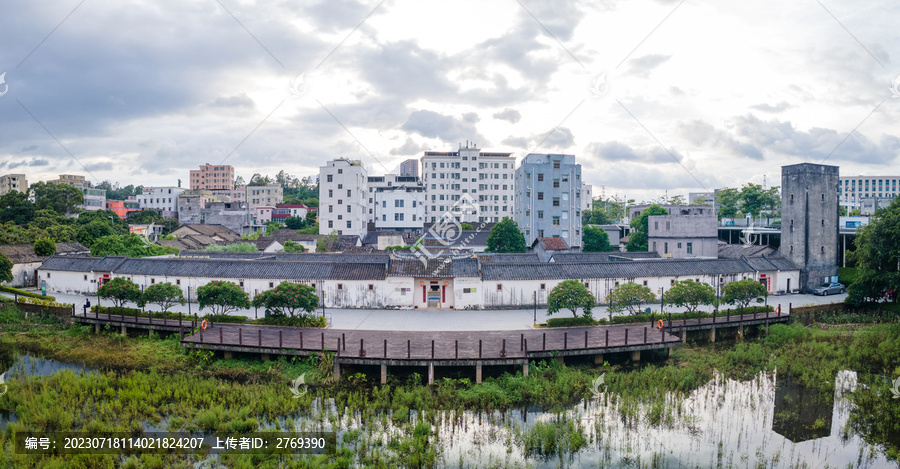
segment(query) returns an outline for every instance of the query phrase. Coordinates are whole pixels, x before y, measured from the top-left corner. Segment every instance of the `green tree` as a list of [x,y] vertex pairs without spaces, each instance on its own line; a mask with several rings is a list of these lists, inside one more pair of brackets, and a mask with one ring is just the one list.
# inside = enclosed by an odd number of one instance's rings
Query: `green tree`
[[778,194],[778,187],[773,187],[769,189],[763,189],[761,185],[750,183],[742,187],[739,194],[740,200],[740,209],[742,213],[750,213],[753,218],[759,217],[762,211],[774,212],[779,205],[780,201]]
[[658,205],[653,204],[641,212],[641,215],[631,220],[631,225],[632,229],[626,249],[630,252],[644,252],[648,251],[648,225],[650,216],[663,215],[668,215],[668,210]]
[[846,207],[847,206],[839,206],[839,216],[848,216],[848,211]]
[[210,245],[205,247],[202,251],[209,252],[258,252],[258,248],[254,243],[242,242],[240,243],[235,243],[227,245]]
[[92,248],[96,241],[107,236],[115,236],[121,234],[109,223],[98,219],[90,222],[90,223],[79,225],[75,228],[75,232],[77,241],[89,248]]
[[183,293],[180,287],[168,282],[149,285],[144,291],[140,300],[140,307],[149,303],[158,305],[162,312],[167,313],[169,309],[177,304],[183,304],[185,300]]
[[306,224],[306,220],[304,218],[291,216],[285,219],[284,225],[286,228],[296,230],[304,228]]
[[37,256],[51,256],[55,254],[57,248],[55,244],[52,239],[48,238],[42,238],[35,241],[34,246],[34,251]]
[[740,200],[740,194],[738,190],[734,188],[723,188],[716,193],[716,203],[718,206],[718,219],[730,219],[733,221],[734,217],[740,216],[739,206]]
[[115,277],[97,289],[97,296],[101,298],[106,298],[112,300],[115,307],[122,308],[126,303],[130,301],[135,303],[139,303],[141,299],[141,291],[139,286],[135,283],[123,277]]
[[76,231],[72,226],[64,225],[55,225],[53,226],[49,226],[46,230],[50,238],[57,243],[76,242]]
[[868,224],[858,229],[855,243],[857,248],[853,254],[859,273],[858,278],[848,288],[848,302],[857,305],[879,299],[888,291],[900,291],[900,199],[894,199],[890,205],[872,215]]
[[526,246],[524,237],[515,221],[505,216],[499,223],[495,224],[488,236],[486,252],[493,253],[522,253],[526,252]]
[[54,211],[52,210],[45,209],[41,210],[36,210],[33,218],[30,224],[32,226],[37,226],[41,228],[47,229],[54,226],[65,225],[69,225],[70,220]]
[[29,193],[34,196],[36,210],[48,209],[56,211],[59,215],[65,215],[76,211],[76,206],[84,203],[84,198],[81,189],[68,184],[46,182],[40,181],[29,186]]
[[319,300],[313,287],[306,285],[284,281],[273,289],[267,290],[259,294],[253,299],[252,303],[254,307],[263,307],[273,311],[280,315],[287,315],[293,318],[297,312],[301,312],[310,313],[316,310]]
[[460,229],[463,230],[474,230],[474,226],[468,223],[461,223],[460,225]]
[[140,257],[159,256],[178,253],[178,249],[169,247],[155,245],[148,243],[146,239],[134,234],[126,235],[109,235],[98,238],[90,247],[92,256],[99,257],[110,255],[123,255],[133,257]]
[[716,290],[711,286],[702,282],[696,282],[692,280],[683,280],[685,281],[675,282],[663,295],[663,299],[666,304],[672,304],[681,307],[685,307],[686,311],[691,312],[697,311],[701,305],[709,305],[715,303],[716,299]]
[[757,303],[763,303],[762,297],[769,295],[766,289],[760,282],[750,279],[745,279],[726,284],[723,290],[723,302],[735,305],[739,305],[742,309],[755,299]]
[[307,224],[307,226],[311,226],[316,224],[317,223],[316,218],[318,213],[314,210],[308,210],[306,215],[305,217]]
[[197,288],[197,298],[200,309],[209,308],[214,315],[223,315],[238,309],[247,309],[251,306],[249,295],[241,289],[241,287],[233,282],[225,281],[212,281],[207,284]]
[[627,282],[612,289],[607,295],[606,300],[609,312],[614,312],[627,311],[633,315],[639,313],[641,308],[641,303],[648,303],[655,300],[655,296],[648,287],[631,282]]
[[608,234],[604,229],[594,226],[589,226],[584,228],[583,235],[583,252],[606,252],[615,251],[614,247],[610,244]]
[[553,288],[548,296],[548,315],[556,313],[563,309],[571,310],[573,317],[577,317],[577,310],[579,307],[583,309],[585,317],[591,317],[591,310],[596,304],[595,298],[583,284],[577,280],[570,279],[560,283]]
[[18,225],[25,225],[31,222],[36,215],[35,204],[28,200],[27,194],[16,191],[11,191],[0,197],[0,223],[11,221]]
[[4,283],[9,282],[13,280],[12,272],[13,264],[9,258],[4,254],[0,252],[0,282]]
[[297,243],[292,240],[286,240],[283,246],[283,251],[286,253],[302,253],[306,251],[304,247]]
[[283,228],[285,226],[278,222],[272,221],[265,223],[266,229],[266,236],[270,236],[275,232],[273,231]]
[[582,222],[583,226],[590,225],[600,225],[611,224],[614,222],[605,211],[596,209],[594,210],[589,210],[582,212]]
[[336,229],[327,235],[321,236],[320,235],[316,242],[316,252],[328,252],[334,247],[337,242],[339,238]]

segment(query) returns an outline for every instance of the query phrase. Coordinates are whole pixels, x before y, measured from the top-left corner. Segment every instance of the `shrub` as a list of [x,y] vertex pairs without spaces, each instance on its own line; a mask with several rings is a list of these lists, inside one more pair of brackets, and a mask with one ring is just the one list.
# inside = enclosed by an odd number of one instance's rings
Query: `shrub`
[[39,293],[37,293],[6,286],[0,286],[0,291],[16,294],[20,296],[35,298],[45,300],[56,301],[56,298],[52,296],[44,296]]
[[779,324],[772,324],[769,329],[769,334],[765,340],[766,344],[772,345],[779,347],[791,342],[799,342],[809,337],[811,334],[807,328],[800,324],[789,325]]
[[253,324],[279,326],[317,328],[323,328],[327,326],[327,321],[325,317],[320,316],[300,314],[300,315],[293,317],[274,315],[249,322]]
[[547,327],[566,327],[589,326],[595,325],[595,321],[589,317],[566,317],[562,318],[552,318],[547,320]]

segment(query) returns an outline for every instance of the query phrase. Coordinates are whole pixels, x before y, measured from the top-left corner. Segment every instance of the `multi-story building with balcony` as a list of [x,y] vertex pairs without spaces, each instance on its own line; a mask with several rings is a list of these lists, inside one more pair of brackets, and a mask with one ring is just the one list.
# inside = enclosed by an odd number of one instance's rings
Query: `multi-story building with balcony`
[[863,208],[863,199],[878,199],[893,198],[897,197],[900,192],[897,185],[900,185],[900,176],[841,176],[838,188],[838,199],[840,206],[844,207],[849,211]]
[[505,217],[513,217],[515,187],[514,189],[515,159],[510,152],[484,152],[475,145],[467,142],[464,148],[461,144],[457,152],[448,152],[426,151],[421,159],[422,165],[422,178],[426,194],[425,209],[426,222],[437,222],[445,216],[451,216],[458,222],[478,223],[483,222],[498,222]]
[[526,244],[531,245],[536,238],[562,237],[571,248],[579,249],[582,245],[582,193],[581,166],[575,163],[575,155],[549,154],[530,154],[525,156],[515,173],[515,220],[525,237]]
[[172,186],[156,187],[149,187],[143,187],[141,194],[135,196],[141,210],[155,210],[162,216],[168,218],[178,218],[178,197],[185,192],[185,188]]
[[28,183],[25,174],[8,174],[0,177],[0,196],[4,195],[9,192],[17,191],[18,192],[27,193],[28,187]]
[[234,169],[232,165],[212,165],[208,164],[203,165],[197,170],[190,170],[190,186],[191,190],[233,190],[235,178]]
[[327,235],[334,231],[341,235],[357,235],[364,239],[367,229],[367,188],[368,182],[366,169],[362,165],[360,161],[345,159],[336,159],[327,162],[325,166],[320,167],[319,180],[319,234]]

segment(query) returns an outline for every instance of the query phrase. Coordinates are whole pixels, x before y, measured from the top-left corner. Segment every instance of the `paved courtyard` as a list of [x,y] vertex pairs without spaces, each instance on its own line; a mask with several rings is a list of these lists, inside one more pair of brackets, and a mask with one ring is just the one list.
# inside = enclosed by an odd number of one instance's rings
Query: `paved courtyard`
[[[526,330],[532,327],[535,314],[534,309],[484,310],[483,311],[427,309],[405,310],[337,309],[328,308],[323,311],[330,319],[330,327],[338,329],[370,330],[421,331],[473,331]],[[826,304],[843,302],[847,294],[824,296],[792,294],[790,295],[770,296],[767,301],[771,305],[782,305],[782,309],[786,310],[789,302],[795,307],[813,304]],[[61,302],[74,303],[80,312],[87,297],[48,292]],[[249,309],[236,311],[231,315],[240,315],[252,318],[264,315],[262,310]],[[186,305],[173,307],[171,311],[198,313],[206,313],[199,311],[197,303],[192,303],[190,307]],[[605,307],[600,306],[593,309],[593,317],[598,318],[610,317]],[[545,309],[538,308],[536,314],[537,322],[544,322],[548,317]],[[666,305],[665,312],[678,312],[682,309]],[[552,317],[565,317],[572,314],[567,311],[556,314]],[[660,307],[659,303],[648,305],[652,310],[658,312]],[[92,306],[97,304],[97,297],[91,297]],[[101,304],[109,305],[108,301],[101,300]],[[322,309],[318,309],[317,314],[323,314]],[[1,294],[11,297],[7,292]]]

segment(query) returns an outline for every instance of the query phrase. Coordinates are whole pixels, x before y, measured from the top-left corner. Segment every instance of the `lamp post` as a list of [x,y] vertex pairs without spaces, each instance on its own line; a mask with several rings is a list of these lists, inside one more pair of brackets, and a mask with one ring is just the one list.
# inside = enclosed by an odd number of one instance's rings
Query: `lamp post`
[[536,325],[536,290],[533,294],[534,306],[534,315],[533,324]]
[[191,292],[191,288],[189,285],[187,288],[188,295],[187,296],[188,316],[191,316],[191,296],[190,298]]

